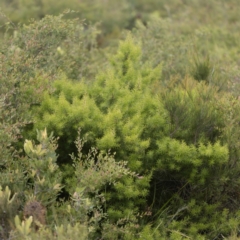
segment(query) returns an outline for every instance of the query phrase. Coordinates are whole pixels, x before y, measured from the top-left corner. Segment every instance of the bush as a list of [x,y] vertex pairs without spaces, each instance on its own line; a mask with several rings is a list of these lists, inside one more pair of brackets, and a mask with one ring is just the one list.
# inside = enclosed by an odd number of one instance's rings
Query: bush
[[[71,198],[59,205],[56,203],[56,199],[62,187],[60,183],[61,179],[59,170],[55,162],[56,158],[55,149],[56,149],[55,140],[44,131],[38,132],[38,138],[39,144],[35,145],[31,140],[25,140],[24,147],[27,157],[23,159],[25,168],[25,186],[12,194],[8,187],[0,191],[0,207],[1,227],[0,231],[2,239],[8,239],[14,237],[20,239],[36,239],[36,237],[43,239],[56,238],[61,239],[72,238],[81,232],[82,239],[99,237],[104,234],[104,239],[117,239],[117,236],[125,234],[135,234],[131,230],[134,225],[134,215],[129,219],[122,219],[118,218],[119,223],[112,225],[108,221],[108,216],[105,209],[106,203],[105,196],[100,189],[105,188],[109,185],[116,185],[120,179],[125,176],[129,178],[136,178],[135,174],[128,169],[125,162],[116,162],[113,155],[109,153],[105,154],[98,151],[94,148],[86,155],[81,152],[85,141],[81,139],[79,134],[76,144],[78,151],[78,157],[72,156],[74,163],[74,171],[73,182],[75,183],[71,190]],[[122,225],[126,220],[129,223]],[[21,215],[21,209],[23,209],[23,213]],[[23,214],[23,222],[21,220]],[[15,222],[15,227],[12,223]],[[13,184],[16,186],[17,182]]]
[[[46,126],[57,133],[60,137],[59,145],[61,149],[59,163],[70,164],[71,160],[64,153],[75,150],[71,144],[77,128],[81,126],[83,136],[105,153],[111,148],[116,154],[116,160],[123,160],[127,161],[129,168],[137,174],[137,179],[123,177],[113,188],[101,189],[106,192],[107,210],[110,222],[114,223],[125,216],[132,216],[136,211],[151,212],[148,216],[143,216],[146,222],[153,221],[157,225],[162,213],[168,209],[168,215],[174,216],[167,225],[172,229],[176,228],[183,234],[198,237],[205,233],[212,237],[228,232],[225,223],[228,217],[233,217],[232,209],[238,209],[238,204],[230,206],[229,192],[236,192],[238,184],[233,187],[230,183],[237,175],[238,169],[233,175],[229,161],[232,157],[229,151],[230,144],[226,139],[227,110],[233,99],[226,93],[220,92],[218,87],[210,85],[206,82],[198,82],[189,77],[179,83],[174,81],[163,84],[157,80],[161,75],[161,67],[151,68],[151,64],[141,62],[141,49],[129,35],[126,41],[122,42],[117,53],[111,60],[112,67],[107,71],[99,74],[92,85],[87,85],[83,82],[73,85],[66,79],[55,81],[55,92],[46,94],[41,106],[35,110],[35,128]],[[223,215],[222,219],[218,221],[217,215],[207,213],[223,212],[226,207],[231,213]],[[222,225],[220,229],[211,230],[218,224]],[[89,151],[87,145],[84,151]],[[186,215],[190,221],[185,220]],[[216,102],[221,103],[221,107]]]
[[[95,42],[97,31],[95,27],[87,26],[82,22],[78,20],[68,20],[64,19],[64,14],[56,17],[49,16],[38,22],[33,22],[29,25],[20,26],[16,28],[13,36],[6,36],[1,46],[1,51],[0,55],[1,59],[0,65],[1,71],[1,87],[0,91],[1,101],[1,123],[4,130],[3,145],[9,145],[14,141],[18,146],[21,141],[22,135],[22,130],[24,127],[31,128],[32,121],[31,108],[42,101],[44,90],[52,91],[51,84],[59,75],[67,75],[70,79],[79,80],[85,78],[91,82],[97,68],[92,66],[98,61],[98,53]],[[8,151],[4,146],[4,151]]]

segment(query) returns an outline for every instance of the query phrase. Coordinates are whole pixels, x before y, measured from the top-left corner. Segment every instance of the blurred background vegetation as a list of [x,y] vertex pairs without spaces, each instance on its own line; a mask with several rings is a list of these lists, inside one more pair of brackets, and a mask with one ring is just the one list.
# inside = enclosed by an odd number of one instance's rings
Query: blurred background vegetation
[[[75,11],[70,14],[66,15],[65,18],[74,18],[76,17],[85,22],[85,28],[90,24],[95,25],[99,31],[96,36],[97,48],[108,47],[108,51],[102,52],[102,56],[115,51],[119,39],[123,39],[126,35],[125,30],[132,30],[137,40],[142,41],[143,55],[143,61],[150,59],[154,66],[161,62],[164,64],[163,72],[168,79],[172,74],[184,76],[188,72],[198,78],[198,73],[195,72],[197,67],[204,69],[204,65],[209,65],[210,68],[208,74],[209,80],[214,81],[214,77],[217,75],[218,81],[222,84],[236,92],[238,88],[240,76],[239,69],[239,36],[240,18],[239,14],[240,8],[238,1],[234,0],[221,0],[217,1],[213,0],[150,0],[146,1],[140,0],[122,0],[121,2],[114,0],[81,0],[83,1],[73,0],[66,1],[64,0],[38,0],[34,1],[28,0],[2,0],[0,3],[1,15],[0,14],[1,35],[6,34],[6,30],[10,33],[20,24],[29,24],[32,19],[38,20],[48,15],[57,15],[68,9]],[[229,80],[232,84],[226,86]]]

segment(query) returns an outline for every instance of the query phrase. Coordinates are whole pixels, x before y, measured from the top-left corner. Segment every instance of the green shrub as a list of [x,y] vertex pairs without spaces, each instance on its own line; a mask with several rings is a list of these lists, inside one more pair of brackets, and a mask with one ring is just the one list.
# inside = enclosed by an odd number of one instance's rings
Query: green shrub
[[154,166],[154,157],[146,154],[156,145],[156,140],[149,135],[162,137],[167,128],[165,121],[168,118],[157,96],[152,97],[151,88],[148,88],[155,79],[155,76],[159,76],[161,70],[159,67],[153,70],[146,65],[141,66],[139,61],[140,53],[140,48],[130,40],[122,43],[115,59],[112,60],[113,67],[106,72],[99,75],[93,85],[88,86],[82,83],[72,85],[66,80],[56,81],[55,84],[56,91],[45,96],[40,108],[36,110],[35,128],[41,128],[44,124],[50,130],[56,132],[60,137],[59,143],[60,149],[60,153],[59,162],[64,164],[71,162],[69,158],[65,153],[73,151],[72,142],[77,128],[81,127],[83,136],[92,144],[96,144],[99,149],[106,152],[110,149],[116,153],[116,159],[127,161],[130,169],[140,174],[146,174],[146,176],[134,179],[130,178],[125,178],[113,187],[106,199],[111,202],[108,207],[108,214],[114,221],[121,217],[129,216],[138,209],[138,207],[145,204],[145,197],[147,193],[149,178],[151,171],[151,166]]
[[[227,218],[232,216],[232,210],[238,208],[238,204],[231,207],[231,213],[218,222],[217,215],[208,215],[209,209],[213,212],[223,212],[225,208],[230,209],[229,193],[237,191],[238,182],[233,188],[230,183],[237,175],[239,170],[235,169],[235,174],[231,173],[229,161],[232,157],[229,151],[230,144],[225,138],[228,112],[227,110],[233,99],[226,93],[220,92],[219,88],[205,82],[199,82],[187,77],[180,82],[171,82],[163,84],[157,81],[161,75],[161,67],[152,68],[150,64],[146,62],[142,63],[140,45],[136,44],[129,35],[126,41],[120,43],[119,50],[111,60],[112,67],[105,72],[99,73],[93,85],[87,85],[83,82],[74,85],[65,79],[55,82],[55,91],[46,94],[40,107],[35,109],[35,128],[46,126],[60,136],[59,145],[61,150],[59,160],[60,164],[72,162],[64,153],[73,151],[72,140],[76,135],[76,128],[81,127],[83,136],[105,153],[111,148],[116,154],[116,160],[122,160],[127,161],[129,168],[137,174],[138,178],[124,177],[116,185],[100,190],[105,193],[107,205],[107,211],[110,223],[118,222],[119,218],[126,216],[133,216],[136,211],[148,209],[152,216],[143,216],[143,222],[153,221],[156,226],[163,211],[169,210],[168,214],[176,217],[172,218],[168,224],[170,230],[163,229],[168,237],[178,235],[175,230],[187,235],[201,238],[205,234],[212,237],[230,231],[225,225]],[[220,229],[210,230],[217,224],[221,225]],[[90,146],[86,145],[82,152],[87,152]],[[126,224],[135,220],[127,217]],[[194,212],[198,207],[200,216]],[[191,205],[194,200],[197,206]],[[212,223],[209,225],[206,218]],[[185,217],[190,219],[186,222]],[[221,108],[217,103],[221,103]]]
[[[94,63],[98,62],[98,52],[95,46],[97,31],[95,26],[87,26],[82,22],[78,20],[68,20],[64,19],[65,14],[55,17],[49,16],[38,22],[34,21],[29,25],[20,26],[16,28],[13,36],[6,36],[1,45],[0,61],[1,75],[1,86],[0,91],[1,103],[1,121],[3,132],[4,145],[11,145],[13,141],[21,149],[22,130],[24,127],[31,128],[32,121],[31,108],[42,101],[44,90],[52,91],[51,86],[52,81],[60,75],[67,75],[70,79],[79,80],[85,78],[90,82],[95,74],[95,69],[97,72],[97,68],[93,67]],[[9,151],[6,147],[4,151]]]
[[35,144],[29,140],[25,141],[24,147],[27,157],[23,159],[26,173],[25,186],[12,194],[8,187],[0,191],[0,217],[1,219],[0,232],[2,239],[10,239],[14,237],[18,239],[34,239],[38,238],[45,239],[52,239],[56,237],[60,239],[74,238],[80,234],[81,239],[93,239],[104,235],[104,239],[118,239],[118,236],[128,235],[132,235],[136,220],[134,214],[128,219],[119,217],[117,223],[113,224],[109,222],[109,217],[106,212],[106,196],[100,191],[111,185],[117,185],[120,180],[125,177],[132,178],[137,178],[136,174],[128,169],[124,161],[116,162],[113,155],[110,153],[105,154],[93,148],[86,156],[82,151],[85,141],[78,136],[76,143],[77,149],[77,157],[72,155],[74,166],[74,176],[72,177],[74,184],[71,190],[71,198],[63,202],[56,203],[56,198],[61,191],[60,176],[61,174],[55,162],[56,158],[55,150],[56,148],[55,140],[44,131],[39,131],[37,138],[40,144]]

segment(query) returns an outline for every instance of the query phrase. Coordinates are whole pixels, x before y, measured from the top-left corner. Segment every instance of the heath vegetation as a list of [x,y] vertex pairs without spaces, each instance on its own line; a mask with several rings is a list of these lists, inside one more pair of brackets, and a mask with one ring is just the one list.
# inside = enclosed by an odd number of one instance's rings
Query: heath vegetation
[[37,0],[2,0],[0,18],[0,175],[0,239],[130,239],[154,240],[205,239],[239,239],[240,229],[240,100],[240,57],[240,3],[234,0],[181,0],[129,0],[117,1]]

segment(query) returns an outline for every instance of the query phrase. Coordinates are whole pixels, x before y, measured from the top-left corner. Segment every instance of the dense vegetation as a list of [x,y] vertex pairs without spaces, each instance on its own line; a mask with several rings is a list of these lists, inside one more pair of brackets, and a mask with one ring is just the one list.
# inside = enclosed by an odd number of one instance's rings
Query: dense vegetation
[[240,125],[240,103],[239,98],[240,82],[240,45],[239,41],[240,3],[234,0],[181,0],[131,0],[115,1],[37,0],[1,0],[0,98],[0,239],[140,239],[144,240],[165,239],[239,239],[240,223]]

